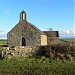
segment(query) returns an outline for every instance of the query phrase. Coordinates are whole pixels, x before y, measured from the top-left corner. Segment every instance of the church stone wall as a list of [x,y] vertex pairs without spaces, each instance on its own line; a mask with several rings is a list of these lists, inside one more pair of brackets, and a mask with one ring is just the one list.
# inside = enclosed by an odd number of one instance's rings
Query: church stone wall
[[17,23],[17,27],[16,25],[15,28],[11,30],[8,34],[8,46],[22,46],[22,38],[24,37],[26,41],[26,46],[33,46],[31,45],[36,46],[40,46],[41,44],[41,36],[40,38],[41,35],[38,31],[31,26],[30,25],[28,22],[24,21],[22,23],[21,21],[18,25]]
[[38,46],[49,45],[53,40],[53,42],[58,39],[59,36],[58,31],[42,31],[35,26],[28,22],[28,17],[27,13],[23,10],[20,14],[20,20],[18,24],[7,34],[8,45],[9,47],[14,46],[12,47],[17,46]]

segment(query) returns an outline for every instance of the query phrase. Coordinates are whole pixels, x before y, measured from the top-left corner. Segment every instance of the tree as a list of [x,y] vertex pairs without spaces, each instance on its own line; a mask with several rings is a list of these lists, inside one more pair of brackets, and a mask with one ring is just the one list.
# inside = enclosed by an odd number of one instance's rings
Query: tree
[[50,26],[48,29],[49,31],[53,31],[53,30]]

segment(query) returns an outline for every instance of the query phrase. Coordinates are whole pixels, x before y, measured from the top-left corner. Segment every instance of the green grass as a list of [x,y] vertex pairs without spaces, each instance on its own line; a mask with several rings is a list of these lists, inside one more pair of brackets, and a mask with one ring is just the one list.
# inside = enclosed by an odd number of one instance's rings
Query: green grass
[[74,39],[70,38],[71,39],[60,39],[60,41],[65,42],[75,43],[75,37]]
[[3,45],[7,45],[7,40],[0,40],[0,49],[1,51],[3,47],[1,46]]
[[75,39],[69,38],[71,39],[65,39],[63,40],[70,41],[74,41],[75,43]]
[[[74,75],[75,73],[75,61],[72,61],[72,62],[68,60],[69,61],[65,60],[67,61],[63,63],[61,60],[57,61],[51,60],[47,58],[43,57],[37,59],[35,58],[24,58],[20,57],[22,58],[17,58],[17,59],[13,57],[12,59],[6,59],[0,60],[0,74],[2,75],[2,74],[6,75],[6,74],[10,75],[14,74],[21,75]],[[0,40],[0,44],[5,44],[8,42],[5,40]],[[70,41],[71,40],[71,41],[74,40],[74,39],[63,39],[66,40]],[[2,48],[1,46],[0,48]]]
[[61,61],[56,61],[48,59],[49,58],[42,57],[37,59],[35,58],[20,58],[14,59],[16,58],[9,59],[5,59],[0,61],[0,73],[4,73],[6,75],[6,74],[13,75],[11,74],[24,75],[74,75],[75,73],[75,62],[67,61],[64,63],[60,60]]
[[4,47],[0,47],[0,50],[4,49],[2,48]]
[[7,44],[7,40],[0,40],[0,44]]

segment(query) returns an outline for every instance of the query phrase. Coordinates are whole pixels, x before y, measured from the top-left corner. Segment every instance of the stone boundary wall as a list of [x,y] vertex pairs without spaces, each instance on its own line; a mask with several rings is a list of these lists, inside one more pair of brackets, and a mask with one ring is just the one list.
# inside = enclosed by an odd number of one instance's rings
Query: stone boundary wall
[[39,50],[40,46],[34,46],[36,47],[32,46],[17,46],[13,48],[7,47],[2,50],[2,57],[8,57],[9,58],[13,56],[14,57],[25,57],[29,56],[36,55],[36,51]]

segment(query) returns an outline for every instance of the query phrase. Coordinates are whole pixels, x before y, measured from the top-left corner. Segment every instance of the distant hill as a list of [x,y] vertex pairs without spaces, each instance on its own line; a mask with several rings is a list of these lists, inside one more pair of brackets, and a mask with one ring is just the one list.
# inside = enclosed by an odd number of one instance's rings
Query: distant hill
[[60,35],[59,38],[64,39],[75,39],[75,35]]

